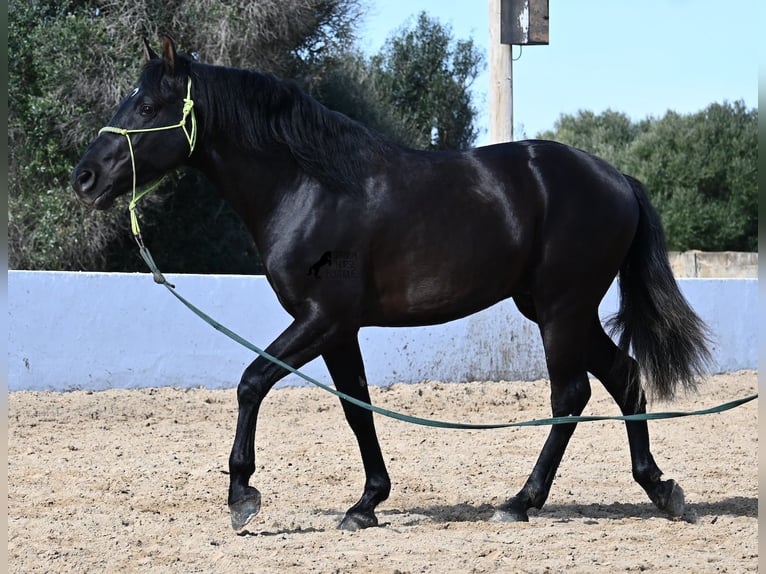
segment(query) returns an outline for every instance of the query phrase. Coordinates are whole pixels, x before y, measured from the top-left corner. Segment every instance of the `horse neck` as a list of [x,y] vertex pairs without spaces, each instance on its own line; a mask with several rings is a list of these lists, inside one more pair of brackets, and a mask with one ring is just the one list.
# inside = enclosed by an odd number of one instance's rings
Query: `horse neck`
[[224,140],[219,140],[201,146],[193,161],[193,165],[203,173],[222,197],[235,211],[251,231],[256,239],[260,229],[267,225],[271,214],[286,194],[299,185],[303,175],[289,154],[277,152],[264,154],[245,149]]

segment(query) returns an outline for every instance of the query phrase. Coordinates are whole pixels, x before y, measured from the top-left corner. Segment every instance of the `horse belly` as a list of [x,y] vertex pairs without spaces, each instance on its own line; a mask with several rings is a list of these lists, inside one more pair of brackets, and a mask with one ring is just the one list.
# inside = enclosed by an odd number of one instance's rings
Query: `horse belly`
[[[376,280],[376,300],[370,307],[369,324],[388,326],[425,325],[441,323],[463,317],[483,309],[511,296],[522,281],[526,259],[520,251],[501,245],[478,246],[473,244],[470,249],[465,248],[443,251],[439,253],[417,252],[402,253],[397,265],[389,266],[383,277]],[[453,243],[441,238],[440,243]]]

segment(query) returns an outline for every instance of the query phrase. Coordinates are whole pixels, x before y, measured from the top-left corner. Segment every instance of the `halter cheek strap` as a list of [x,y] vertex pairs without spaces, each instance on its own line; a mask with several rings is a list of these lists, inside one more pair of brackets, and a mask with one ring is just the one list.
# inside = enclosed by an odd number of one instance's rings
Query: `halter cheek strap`
[[[140,240],[140,230],[136,213],[136,206],[139,200],[162,184],[166,176],[138,191],[135,159],[131,138],[131,134],[154,132],[179,128],[183,130],[190,148],[189,157],[194,152],[197,136],[197,124],[193,101],[191,97],[191,76],[187,83],[187,93],[182,110],[182,117],[179,123],[167,126],[141,129],[127,129],[109,126],[104,127],[99,130],[98,134],[107,133],[113,133],[125,136],[127,141],[131,161],[133,186],[132,197],[129,206],[132,232],[136,238]],[[191,121],[190,131],[186,124],[189,117]]]

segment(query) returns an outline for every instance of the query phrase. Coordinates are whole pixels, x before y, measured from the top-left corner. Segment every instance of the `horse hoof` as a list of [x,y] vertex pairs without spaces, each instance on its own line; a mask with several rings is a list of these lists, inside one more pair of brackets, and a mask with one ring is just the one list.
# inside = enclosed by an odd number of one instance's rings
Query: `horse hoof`
[[492,522],[502,523],[523,522],[529,522],[529,518],[525,510],[515,505],[511,502],[509,502],[497,508],[490,520]]
[[673,480],[661,481],[654,492],[650,494],[650,498],[658,509],[664,511],[671,520],[677,520],[683,517],[685,509],[685,499],[683,489]]
[[347,513],[336,529],[338,530],[355,531],[378,526],[378,520],[374,514],[367,515],[359,514],[349,514]]
[[238,531],[245,527],[259,512],[261,505],[261,497],[260,493],[257,489],[250,487],[246,497],[234,503],[229,504],[229,508],[231,516],[231,525],[234,530]]
[[668,485],[670,489],[665,506],[663,510],[667,513],[670,519],[677,520],[683,516],[685,509],[685,497],[683,489],[673,480],[668,480]]

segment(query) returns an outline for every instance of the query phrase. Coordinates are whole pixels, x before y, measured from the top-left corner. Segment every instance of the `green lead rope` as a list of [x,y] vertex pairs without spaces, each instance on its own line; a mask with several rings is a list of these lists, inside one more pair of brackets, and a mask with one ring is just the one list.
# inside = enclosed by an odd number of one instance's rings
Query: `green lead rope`
[[[348,395],[318,381],[294,368],[256,346],[213,319],[176,292],[174,287],[165,282],[164,284],[173,295],[194,313],[217,330],[243,346],[310,383],[346,401],[368,410],[393,419],[424,426],[448,429],[467,429],[474,430],[566,424],[595,421],[625,421],[656,420],[717,413],[732,409],[757,398],[757,394],[730,402],[716,407],[692,412],[668,412],[613,416],[573,416],[557,417],[510,423],[493,423],[481,424],[459,423],[428,419],[400,413],[372,405]],[[162,274],[152,269],[155,276]]]
[[176,291],[174,286],[166,281],[154,262],[148,250],[141,241],[139,245],[141,254],[157,282],[162,284],[182,303],[195,314],[215,329],[246,348],[308,382],[330,393],[343,400],[375,413],[394,419],[423,426],[448,429],[465,429],[472,430],[495,429],[515,427],[545,426],[596,421],[635,421],[656,420],[704,415],[723,412],[742,405],[757,398],[757,394],[736,400],[711,408],[688,412],[665,412],[607,416],[574,416],[556,417],[509,423],[491,423],[483,424],[459,423],[422,418],[393,411],[367,403],[328,386],[298,370],[253,344],[240,335],[215,320],[186,299]]

